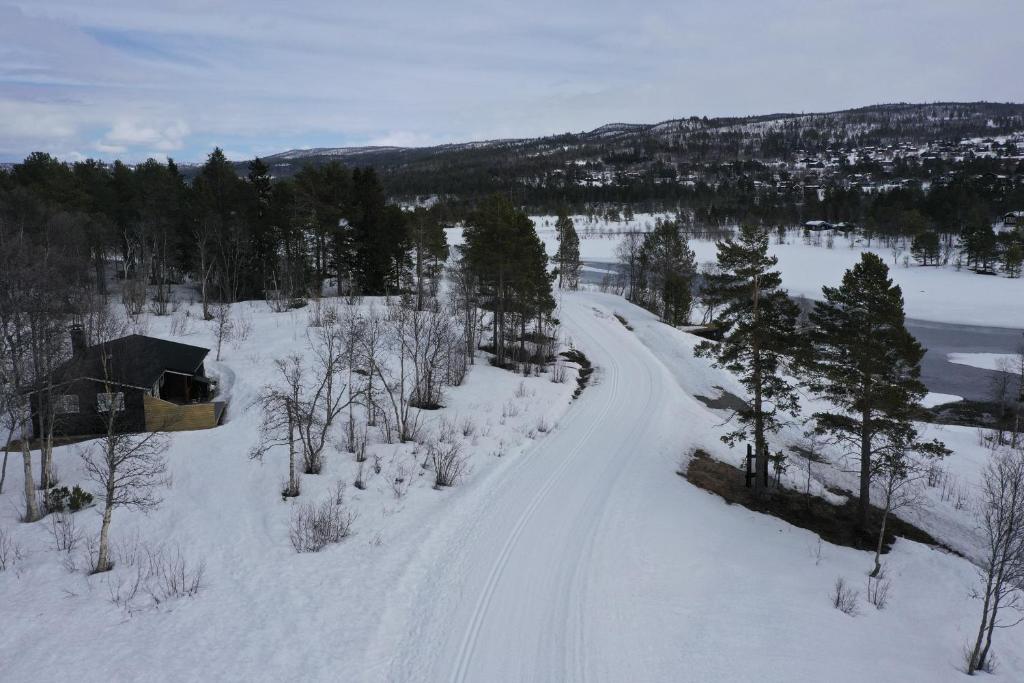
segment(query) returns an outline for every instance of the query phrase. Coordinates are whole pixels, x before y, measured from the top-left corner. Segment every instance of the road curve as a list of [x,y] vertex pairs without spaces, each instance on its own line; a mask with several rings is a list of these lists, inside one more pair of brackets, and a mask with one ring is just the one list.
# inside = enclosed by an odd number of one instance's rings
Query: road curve
[[[389,662],[370,678],[393,681],[571,681],[616,679],[625,665],[635,673],[644,667],[642,651],[629,651],[627,633],[635,626],[621,623],[620,607],[635,597],[628,594],[643,589],[642,576],[630,576],[618,554],[628,552],[636,535],[638,492],[638,476],[672,481],[671,457],[663,440],[667,392],[677,388],[657,360],[604,308],[586,295],[567,295],[559,311],[565,337],[583,350],[597,367],[596,379],[551,433],[526,452],[469,514],[459,515],[433,559],[438,571],[405,577],[384,620],[406,622],[397,639],[392,631],[378,647],[389,650]],[[660,516],[659,510],[648,509],[646,514]],[[625,514],[628,524],[614,519]]]

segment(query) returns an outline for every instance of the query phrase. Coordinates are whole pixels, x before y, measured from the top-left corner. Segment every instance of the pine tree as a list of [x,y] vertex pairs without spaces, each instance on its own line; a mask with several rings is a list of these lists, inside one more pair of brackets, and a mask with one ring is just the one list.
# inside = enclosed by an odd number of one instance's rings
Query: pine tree
[[537,333],[542,333],[544,319],[555,309],[551,290],[552,279],[547,270],[547,256],[531,220],[503,197],[495,196],[482,203],[468,220],[464,232],[463,257],[478,290],[481,307],[493,311],[493,341],[496,365],[506,366],[513,338],[519,333],[520,349],[524,348],[527,321],[536,321]]
[[655,309],[665,322],[674,326],[688,324],[693,301],[692,286],[696,265],[694,252],[690,249],[679,223],[659,220],[654,230],[645,235],[640,260],[644,267],[643,284],[653,290],[642,297],[648,306]]
[[992,265],[997,253],[997,239],[989,223],[976,223],[964,229],[961,239],[961,248],[968,266],[980,273],[993,273]]
[[1012,242],[1005,250],[1003,256],[1003,270],[1009,277],[1014,278],[1020,277],[1022,268],[1022,263],[1024,263],[1024,249],[1019,242]]
[[558,250],[554,259],[558,268],[558,287],[573,290],[578,289],[579,277],[581,267],[579,249],[579,239],[573,221],[563,206],[559,211],[556,223],[556,232],[558,243]]
[[866,533],[872,477],[880,462],[912,452],[941,457],[948,451],[939,442],[920,442],[911,416],[927,391],[919,378],[924,349],[905,328],[902,290],[891,282],[887,265],[875,253],[865,252],[859,263],[846,272],[839,288],[823,287],[823,298],[811,313],[810,352],[807,364],[809,388],[834,406],[835,410],[814,413],[815,431],[851,448],[860,460],[860,496],[858,512],[858,528]]
[[786,365],[795,359],[799,349],[796,331],[798,309],[781,287],[781,276],[774,268],[778,258],[768,255],[768,233],[758,227],[742,226],[738,241],[731,238],[717,244],[719,273],[709,276],[706,286],[710,296],[724,304],[716,322],[725,330],[721,343],[703,342],[696,349],[697,356],[713,358],[716,366],[733,372],[751,394],[746,407],[738,412],[739,427],[722,438],[731,446],[750,435],[754,437],[756,472],[754,486],[756,495],[764,495],[769,459],[767,433],[779,430],[786,414],[795,415],[798,407],[794,384],[781,375]]
[[448,255],[447,239],[443,226],[439,220],[435,211],[418,206],[412,214],[409,226],[416,295],[416,310],[423,310],[426,298],[433,295],[442,266]]
[[914,258],[923,266],[932,265],[938,265],[940,250],[940,243],[938,234],[933,231],[925,231],[914,236],[911,246],[911,252]]

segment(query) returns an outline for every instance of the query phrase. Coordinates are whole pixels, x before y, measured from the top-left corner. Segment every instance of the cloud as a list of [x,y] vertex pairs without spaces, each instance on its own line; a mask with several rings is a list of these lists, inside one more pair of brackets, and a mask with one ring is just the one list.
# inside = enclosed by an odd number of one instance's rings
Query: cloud
[[[137,120],[123,119],[116,122],[110,130],[96,146],[99,151],[123,151],[130,148],[141,147],[166,152],[182,149],[184,145],[185,139],[189,132],[189,126],[183,121],[177,120],[159,125],[155,125]],[[106,146],[107,150],[99,149]]]
[[846,0],[710,1],[651,0],[640,5],[622,0],[548,2],[529,0],[488,6],[461,0],[437,4],[398,0],[386,3],[338,3],[327,0],[288,4],[267,0],[179,0],[172,4],[113,0],[0,0],[0,159],[20,158],[32,150],[91,150],[102,156],[135,159],[154,152],[199,161],[209,152],[204,141],[221,140],[239,156],[299,147],[374,144],[420,145],[472,139],[527,136],[588,129],[612,121],[653,122],[679,116],[828,110],[879,102],[963,99],[1024,100],[1024,89],[1016,73],[1024,8],[1020,0],[992,0],[983,4],[949,0],[906,0],[900,3]]

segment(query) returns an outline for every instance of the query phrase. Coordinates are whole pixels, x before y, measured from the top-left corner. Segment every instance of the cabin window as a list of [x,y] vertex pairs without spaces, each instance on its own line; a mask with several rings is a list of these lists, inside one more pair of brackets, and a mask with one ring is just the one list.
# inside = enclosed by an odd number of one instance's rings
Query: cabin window
[[112,403],[114,412],[121,412],[125,410],[124,397],[124,392],[111,393],[103,392],[97,394],[97,407],[99,412],[110,412]]
[[55,412],[58,414],[74,414],[79,413],[79,397],[76,395],[62,395],[55,398]]

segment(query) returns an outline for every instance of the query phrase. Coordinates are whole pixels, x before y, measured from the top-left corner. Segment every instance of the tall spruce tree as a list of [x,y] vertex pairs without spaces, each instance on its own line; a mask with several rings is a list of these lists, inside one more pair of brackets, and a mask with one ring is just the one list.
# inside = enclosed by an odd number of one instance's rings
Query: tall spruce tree
[[558,287],[573,290],[578,288],[579,278],[581,267],[579,247],[579,238],[573,222],[566,209],[562,207],[559,211],[556,223],[556,231],[558,243],[558,250],[554,259],[558,268]]
[[757,495],[765,495],[769,456],[766,434],[779,430],[786,414],[795,415],[798,407],[795,386],[781,374],[788,363],[794,361],[799,349],[796,327],[798,308],[781,287],[781,274],[773,269],[778,259],[768,255],[768,233],[761,228],[746,225],[741,228],[737,241],[731,238],[717,244],[717,260],[720,272],[709,276],[705,286],[709,294],[723,305],[716,321],[724,330],[722,342],[702,342],[696,349],[697,356],[713,358],[716,366],[733,372],[751,395],[745,407],[736,414],[740,427],[722,437],[730,446],[752,435],[754,439],[755,469],[754,488]]
[[860,460],[860,480],[858,526],[863,533],[867,531],[872,478],[880,463],[905,457],[907,451],[940,457],[948,452],[940,442],[921,442],[912,420],[913,412],[927,391],[919,379],[920,363],[925,351],[905,327],[903,298],[899,286],[894,285],[884,262],[875,253],[865,252],[859,263],[845,273],[840,287],[823,287],[824,300],[817,303],[811,315],[810,350],[808,357],[808,386],[819,396],[835,406],[834,410],[814,413],[815,431],[851,448]]
[[679,222],[658,220],[654,230],[644,236],[640,262],[645,266],[643,285],[650,288],[643,298],[646,305],[654,310],[671,326],[688,324],[693,301],[692,284],[696,268],[695,254],[690,248]]

